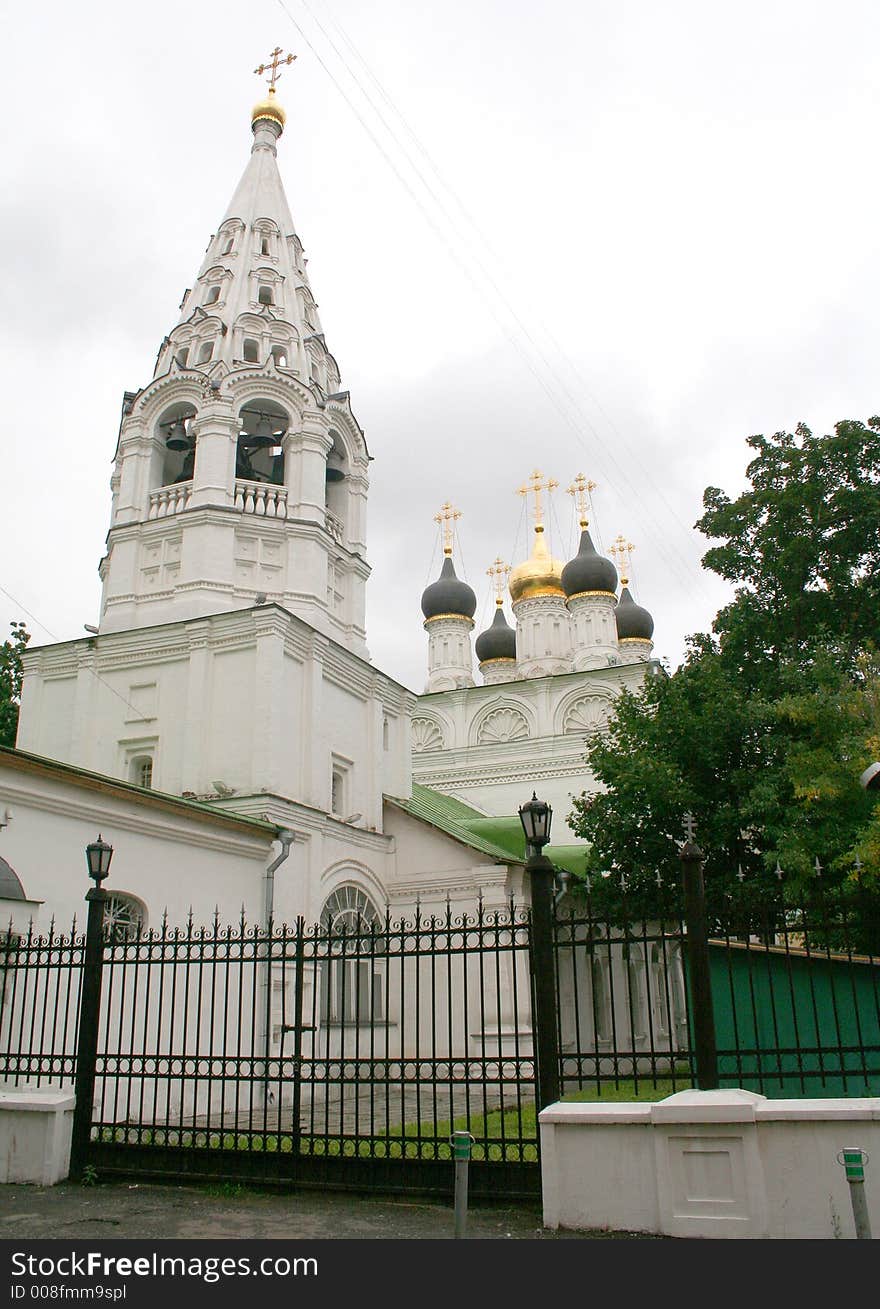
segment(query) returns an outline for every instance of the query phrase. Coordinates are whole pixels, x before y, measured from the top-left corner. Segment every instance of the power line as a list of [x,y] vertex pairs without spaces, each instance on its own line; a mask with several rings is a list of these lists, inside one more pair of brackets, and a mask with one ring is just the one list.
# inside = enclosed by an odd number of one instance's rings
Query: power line
[[[64,639],[59,637],[53,632],[35,615],[4,587],[0,584],[0,592],[4,595],[19,609],[26,614],[55,642],[64,643]],[[100,684],[104,686],[114,695],[129,709],[137,715],[139,711],[130,701],[108,682],[92,667],[87,668]],[[85,638],[68,638],[68,640],[81,640]]]
[[[489,309],[494,319],[523,359],[558,411],[573,430],[579,442],[589,452],[580,424],[589,429],[603,453],[641,506],[643,516],[656,528],[655,545],[685,584],[691,586],[694,574],[707,597],[709,593],[700,569],[668,543],[662,529],[638,489],[611,450],[606,447],[581,405],[479,256],[471,251],[471,256],[480,272],[575,412],[573,417],[559,402],[533,367],[531,360],[511,336],[470,271],[442,233],[358,112],[283,1],[279,0],[280,5],[365,128],[447,249]],[[440,173],[428,152],[338,21],[330,14],[330,20],[378,90],[379,94],[400,122],[442,188],[447,191],[466,221],[490,256],[498,262],[497,254],[460,198]],[[306,0],[299,0],[322,34],[430,197],[451,223],[455,223],[442,198],[426,178],[335,42]],[[548,328],[541,322],[541,327],[558,353],[567,364],[614,433],[617,440],[624,448],[629,445],[590,390],[582,373],[567,356]],[[660,489],[654,487],[654,495],[664,506],[677,528],[687,533],[686,527]],[[684,572],[678,568],[683,562]]]

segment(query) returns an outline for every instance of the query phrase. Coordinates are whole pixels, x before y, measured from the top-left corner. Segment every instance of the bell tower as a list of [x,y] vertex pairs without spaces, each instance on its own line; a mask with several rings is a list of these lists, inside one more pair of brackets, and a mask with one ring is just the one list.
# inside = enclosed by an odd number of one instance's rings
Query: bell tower
[[112,508],[106,555],[100,565],[103,588],[99,633],[119,632],[275,602],[358,655],[365,657],[366,512],[369,454],[326,341],[277,164],[277,148],[287,120],[275,91],[281,70],[296,58],[277,49],[256,74],[267,75],[268,91],[251,112],[253,141],[248,163],[194,281],[184,294],[177,322],[160,345],[152,379],[143,389],[125,395],[112,479]]

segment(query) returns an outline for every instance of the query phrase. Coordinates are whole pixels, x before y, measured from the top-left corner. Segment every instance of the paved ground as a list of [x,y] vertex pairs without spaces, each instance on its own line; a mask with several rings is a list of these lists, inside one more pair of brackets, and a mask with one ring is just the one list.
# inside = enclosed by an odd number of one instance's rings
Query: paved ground
[[[304,1191],[288,1194],[252,1191],[226,1185],[200,1188],[148,1183],[106,1183],[88,1187],[68,1182],[49,1188],[26,1185],[0,1185],[0,1239],[112,1239],[315,1239],[338,1238],[379,1239],[432,1239],[453,1237],[453,1208],[419,1199],[362,1197]],[[554,1232],[543,1228],[539,1206],[472,1208],[468,1216],[468,1237],[486,1239],[583,1239],[631,1236],[627,1233],[591,1232]]]

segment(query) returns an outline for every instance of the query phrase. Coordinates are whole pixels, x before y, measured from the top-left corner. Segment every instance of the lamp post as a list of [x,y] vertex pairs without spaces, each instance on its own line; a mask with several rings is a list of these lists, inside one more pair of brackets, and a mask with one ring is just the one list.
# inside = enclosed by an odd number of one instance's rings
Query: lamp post
[[105,906],[108,896],[100,884],[107,878],[114,850],[100,835],[86,847],[86,856],[89,875],[96,884],[86,893],[88,911],[79,1016],[79,1024],[75,1080],[75,1103],[71,1142],[70,1175],[74,1180],[81,1180],[87,1160],[92,1121],[103,964],[103,930]]
[[518,809],[525,837],[527,853],[526,868],[529,878],[531,906],[531,944],[530,959],[537,1068],[538,1111],[559,1099],[559,1051],[556,1000],[556,980],[552,916],[553,910],[555,869],[552,862],[541,853],[549,840],[553,809],[533,793],[532,800]]
[[682,865],[685,907],[686,939],[692,1004],[697,1086],[701,1090],[716,1090],[719,1085],[715,1029],[708,942],[708,924],[703,873],[703,852],[696,843],[693,815],[687,814],[685,818],[685,841],[678,850]]

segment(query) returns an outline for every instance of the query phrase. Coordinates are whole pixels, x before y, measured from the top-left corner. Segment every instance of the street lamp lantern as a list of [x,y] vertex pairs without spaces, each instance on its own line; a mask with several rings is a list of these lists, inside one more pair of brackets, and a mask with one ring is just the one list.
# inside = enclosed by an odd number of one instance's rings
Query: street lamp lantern
[[532,798],[518,810],[526,842],[527,855],[525,869],[529,886],[531,926],[529,959],[532,983],[534,1039],[537,1068],[537,1092],[538,1108],[542,1109],[560,1099],[559,1056],[556,1003],[556,973],[554,923],[554,864],[542,853],[550,838],[552,808],[533,793]]
[[91,843],[86,848],[86,853],[89,875],[99,885],[108,875],[113,853],[113,847],[104,841],[100,833],[96,841]]
[[534,791],[532,799],[518,810],[527,845],[539,851],[549,842],[552,817],[552,809],[550,805],[538,799]]

